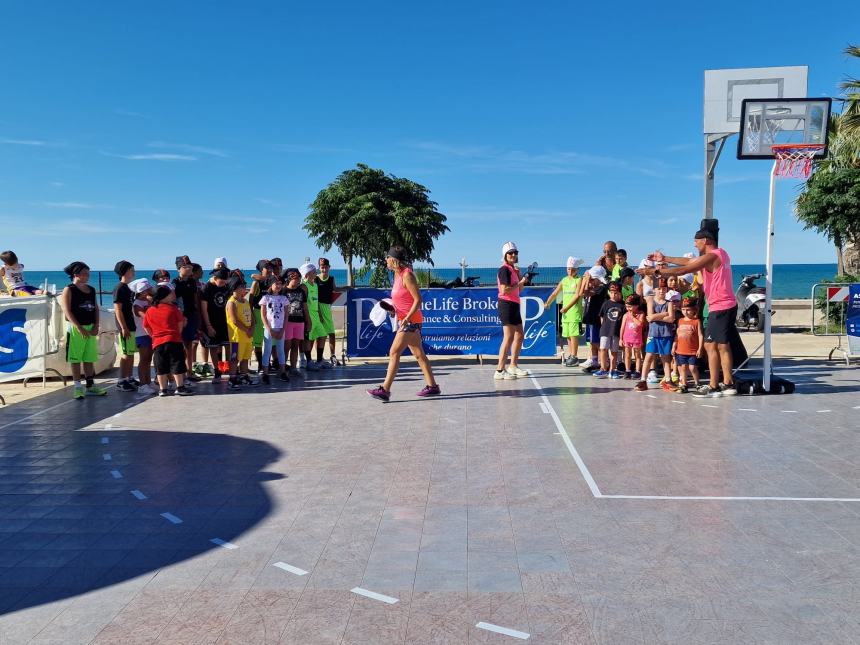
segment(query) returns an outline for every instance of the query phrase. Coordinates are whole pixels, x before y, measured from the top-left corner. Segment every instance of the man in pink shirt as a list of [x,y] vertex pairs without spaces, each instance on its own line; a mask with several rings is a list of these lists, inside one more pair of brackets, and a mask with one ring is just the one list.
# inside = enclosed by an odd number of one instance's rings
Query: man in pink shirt
[[[726,251],[717,246],[713,232],[702,228],[695,234],[694,243],[700,255],[694,259],[666,256],[658,251],[649,257],[656,262],[666,262],[677,266],[670,268],[643,268],[636,271],[642,275],[652,275],[659,277],[677,276],[701,271],[703,288],[709,311],[707,321],[704,346],[708,356],[710,382],[695,392],[694,396],[714,398],[733,395],[737,393],[732,376],[733,357],[730,342],[736,331],[737,302],[734,295],[730,259]],[[723,380],[718,379],[722,368]]]

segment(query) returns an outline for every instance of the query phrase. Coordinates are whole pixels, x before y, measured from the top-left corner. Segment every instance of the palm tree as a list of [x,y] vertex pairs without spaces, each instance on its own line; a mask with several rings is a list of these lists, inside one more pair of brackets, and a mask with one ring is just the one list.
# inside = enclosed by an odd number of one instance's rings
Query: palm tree
[[[840,84],[840,88],[845,94],[846,99],[845,104],[845,108],[842,114],[843,125],[845,132],[860,137],[860,78],[848,77],[844,82]],[[844,51],[845,54],[860,59],[860,46],[856,45],[849,45]]]

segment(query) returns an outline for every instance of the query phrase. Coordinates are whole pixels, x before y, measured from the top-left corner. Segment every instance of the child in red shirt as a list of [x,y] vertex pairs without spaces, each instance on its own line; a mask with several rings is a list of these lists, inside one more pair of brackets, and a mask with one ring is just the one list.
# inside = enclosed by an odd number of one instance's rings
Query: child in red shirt
[[159,283],[153,301],[153,306],[147,309],[143,321],[145,330],[152,337],[153,361],[156,368],[160,397],[168,396],[168,383],[171,373],[176,382],[176,395],[185,396],[194,394],[184,383],[187,369],[181,333],[186,323],[186,319],[176,304],[176,297],[172,283]]
[[698,318],[698,302],[694,299],[684,298],[681,309],[684,317],[678,320],[674,345],[672,351],[675,358],[679,374],[679,381],[675,391],[681,393],[687,393],[687,369],[692,375],[695,387],[699,387],[699,373],[697,365],[697,358],[701,358],[703,351],[703,332],[701,322]]

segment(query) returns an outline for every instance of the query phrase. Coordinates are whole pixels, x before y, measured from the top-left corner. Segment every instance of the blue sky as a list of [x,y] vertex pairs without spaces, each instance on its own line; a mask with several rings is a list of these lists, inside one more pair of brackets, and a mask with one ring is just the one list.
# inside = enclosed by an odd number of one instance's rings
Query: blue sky
[[[451,231],[439,241],[434,258],[438,266],[453,266],[464,255],[471,265],[495,265],[502,242],[516,239],[526,258],[559,265],[570,254],[594,258],[605,239],[614,238],[636,258],[654,248],[687,252],[702,212],[702,82],[704,69],[782,65],[809,65],[809,95],[835,95],[842,76],[860,72],[841,52],[847,43],[856,41],[860,7],[841,3],[839,20],[800,1],[782,2],[780,12],[751,12],[747,3],[722,2],[712,26],[705,24],[716,5],[702,10],[691,3],[451,2],[234,3],[82,3],[57,2],[4,3],[0,22],[0,246],[14,249],[30,269],[57,269],[76,257],[102,269],[125,257],[144,268],[167,264],[183,252],[205,265],[220,254],[242,267],[274,254],[294,262],[318,253],[300,229],[310,201],[340,172],[362,162],[425,184],[448,218]],[[721,221],[722,242],[737,262],[763,262],[769,162],[735,160],[732,139],[717,169],[716,212]],[[832,262],[834,255],[826,240],[794,223],[789,206],[797,184],[786,180],[779,185],[776,262]],[[813,43],[784,52],[773,44],[799,29],[814,36]],[[333,266],[344,265],[332,250]]]

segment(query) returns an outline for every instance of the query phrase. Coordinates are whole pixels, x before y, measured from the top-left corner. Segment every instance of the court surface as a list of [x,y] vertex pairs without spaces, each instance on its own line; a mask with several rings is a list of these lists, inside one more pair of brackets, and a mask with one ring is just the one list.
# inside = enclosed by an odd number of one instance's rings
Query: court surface
[[114,391],[105,399],[69,400],[68,390],[0,410],[0,643],[839,643],[860,642],[860,373],[857,369],[793,361],[782,373],[798,383],[796,395],[705,400],[662,392],[633,393],[627,381],[603,381],[558,365],[535,364],[529,378],[494,383],[490,367],[440,362],[435,366],[444,397],[419,400],[420,374],[407,364],[387,405],[363,393],[382,379],[383,366],[357,366],[309,374],[305,382],[236,392],[201,383],[194,398],[144,399]]

